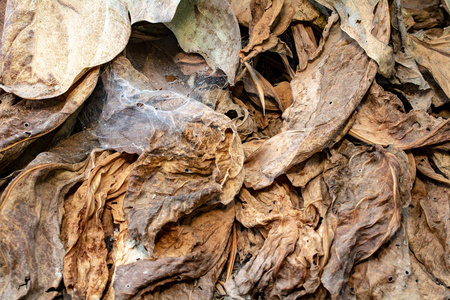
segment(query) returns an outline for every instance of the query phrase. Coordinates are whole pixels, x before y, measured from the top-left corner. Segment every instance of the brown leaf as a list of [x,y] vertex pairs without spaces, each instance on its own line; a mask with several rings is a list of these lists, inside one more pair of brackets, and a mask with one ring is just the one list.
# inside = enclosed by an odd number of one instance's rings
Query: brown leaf
[[275,89],[276,94],[278,94],[280,103],[279,101],[278,105],[283,113],[287,108],[291,106],[293,102],[293,99],[292,90],[289,82],[285,81],[283,81],[274,86],[274,91]]
[[[53,299],[57,294],[56,289],[62,280],[64,248],[59,236],[63,209],[64,196],[71,187],[83,180],[87,161],[73,164],[64,162],[64,152],[59,153],[56,151],[52,153],[43,153],[14,179],[3,192],[0,199],[0,272],[0,299],[17,299],[21,298],[38,299]],[[76,156],[77,149],[73,149],[72,155]]]
[[109,61],[124,49],[131,31],[127,8],[122,1],[84,1],[69,4],[51,1],[27,3],[13,0],[8,2],[0,55],[0,87],[9,92],[28,99],[41,99],[55,97],[66,92],[74,82],[84,74],[89,69]]
[[[368,56],[376,61],[379,67],[378,72],[387,78],[392,76],[394,69],[394,60],[392,48],[388,45],[390,37],[390,29],[389,8],[387,0],[379,0],[362,2],[351,0],[321,0],[317,1],[335,9],[339,14],[342,30],[348,34],[353,39],[364,49]],[[378,27],[378,31],[372,31],[377,23],[384,24]]]
[[450,180],[441,174],[437,173],[432,167],[428,158],[426,155],[419,155],[414,155],[417,168],[417,170],[423,174],[424,175],[432,179],[442,183],[450,185]]
[[249,27],[250,21],[251,23],[252,17],[250,7],[251,0],[229,0],[232,9],[239,23],[240,24],[246,27]]
[[0,95],[1,101],[0,105],[1,109],[0,114],[0,167],[3,167],[19,156],[32,142],[57,128],[79,109],[95,88],[98,78],[99,72],[99,68],[95,68],[89,72],[75,84],[64,94],[55,98],[42,101],[36,101],[23,99],[19,99],[12,94],[4,93]]
[[302,23],[298,23],[300,24],[292,25],[291,28],[296,48],[297,54],[299,61],[299,63],[297,67],[297,71],[303,71],[307,67],[308,61],[312,58],[315,53],[317,49],[317,45],[311,27],[307,26],[305,27]]
[[410,53],[418,63],[428,69],[432,74],[434,78],[449,98],[450,96],[450,59],[449,61],[450,51],[448,45],[450,41],[450,28],[446,26],[443,30],[438,28],[425,31],[422,30],[414,34],[408,34],[406,46]]
[[439,0],[422,1],[418,0],[402,0],[401,3],[402,13],[405,19],[411,18],[412,23],[407,29],[411,28],[416,29],[422,29],[445,26],[444,10],[441,5],[441,1]]
[[399,98],[393,94],[385,91],[380,85],[374,83],[370,89],[367,97],[359,108],[355,123],[349,133],[353,136],[361,140],[371,144],[387,145],[392,144],[401,149],[411,149],[440,143],[449,141],[450,135],[450,120],[434,117],[421,110],[412,110],[406,113]]
[[350,117],[369,87],[376,73],[376,63],[370,60],[359,46],[340,30],[336,23],[332,28],[324,49],[318,58],[302,72],[298,73],[291,84],[295,102],[283,113],[284,125],[284,130],[279,134],[268,140],[246,160],[245,166],[246,170],[245,186],[257,189],[267,186],[278,176],[284,173],[293,166],[307,159],[315,153],[333,145],[348,129],[346,128]]
[[249,25],[249,33],[250,37],[249,42],[244,49],[241,50],[239,54],[243,61],[247,61],[259,54],[266,51],[272,51],[291,56],[293,55],[287,45],[278,38],[288,27],[295,12],[291,4],[290,0],[252,0],[250,4],[252,19]]
[[119,151],[142,154],[130,175],[129,188],[123,207],[127,213],[129,237],[141,241],[152,256],[156,236],[163,226],[189,214],[202,205],[227,204],[231,202],[241,186],[243,178],[243,153],[239,137],[232,127],[229,119],[196,101],[168,91],[153,91],[146,85],[148,79],[133,68],[128,60],[123,57],[118,57],[103,75],[103,80],[108,96],[107,102],[99,125],[95,131],[104,145]]
[[67,292],[74,297],[81,299],[100,299],[104,291],[108,277],[108,269],[106,265],[107,250],[105,242],[105,234],[102,224],[102,217],[106,201],[117,191],[127,184],[127,178],[131,169],[132,156],[118,153],[111,154],[104,152],[96,158],[92,165],[93,169],[89,170],[88,176],[73,195],[67,195],[64,204],[65,214],[61,226],[61,236],[66,252],[64,256],[64,282]]
[[201,54],[206,60],[209,66],[214,70],[220,68],[228,76],[228,80],[231,85],[234,85],[235,79],[235,75],[239,60],[238,54],[241,46],[239,26],[230,5],[227,0],[182,0],[178,6],[177,10],[172,20],[165,24],[176,36],[182,49],[187,52],[193,52]]
[[292,21],[307,21],[321,28],[325,27],[327,22],[326,17],[323,11],[319,10],[315,3],[311,1],[307,0],[291,0],[292,5],[295,11]]
[[310,216],[305,209],[299,209],[294,200],[285,186],[274,183],[273,185],[252,195],[249,190],[244,188],[240,191],[236,217],[238,221],[247,228],[258,228],[265,239],[263,244],[259,250],[250,252],[251,259],[237,271],[236,275],[229,280],[225,286],[230,296],[240,299],[247,296],[251,296],[258,292],[262,292],[270,298],[296,299],[300,296],[314,292],[320,284],[319,276],[324,253],[321,234],[315,230],[316,225],[315,218]]
[[262,76],[258,71],[254,69],[253,71],[262,88],[265,98],[265,104],[263,105],[258,95],[257,88],[248,71],[243,78],[244,87],[246,92],[247,92],[249,97],[255,104],[264,109],[270,110],[274,110],[276,111],[280,109],[281,101],[278,94],[274,88],[269,82],[269,81]]
[[[157,287],[172,282],[193,280],[200,277],[198,284],[205,288],[205,294],[210,294],[220,269],[224,262],[223,258],[230,235],[235,213],[233,203],[221,209],[217,208],[208,212],[198,212],[180,219],[178,223],[168,225],[160,232],[155,247],[155,253],[158,259],[135,259],[117,266],[114,283],[115,299],[128,299],[132,297],[139,299],[144,295],[151,292]],[[192,285],[175,288],[175,292],[185,292],[191,290],[196,295],[202,295],[202,292],[196,289],[192,290]],[[124,254],[131,251],[126,247],[118,250]],[[208,283],[208,277],[214,281]]]
[[[388,298],[397,299],[408,299],[415,300],[425,299],[418,288],[417,277],[413,270],[405,229],[403,226],[392,238],[387,244],[383,246],[371,257],[367,260],[355,266],[349,281],[348,288],[346,297],[351,298],[353,293],[358,299],[384,299]],[[433,298],[426,299],[439,299],[438,294]]]
[[332,202],[330,213],[335,215],[337,219],[334,239],[331,249],[331,255],[322,275],[322,283],[330,292],[333,299],[343,298],[344,288],[349,278],[353,265],[371,256],[376,250],[393,236],[400,226],[402,206],[408,206],[410,199],[410,184],[411,184],[406,155],[393,147],[385,149],[378,146],[371,148],[360,146],[355,146],[349,142],[345,141],[333,154],[324,174],[325,181],[329,189]]
[[448,205],[449,193],[449,185],[432,180],[418,174],[415,184],[411,193],[412,197],[411,204],[408,209],[409,215],[407,219],[407,231],[410,248],[417,260],[425,266],[426,271],[434,277],[436,282],[442,282],[445,286],[450,286],[450,245],[449,224],[448,219],[450,215],[450,209]]
[[428,111],[434,98],[436,98],[435,93],[428,83],[422,75],[414,59],[408,52],[402,52],[400,51],[394,54],[396,64],[395,67],[395,77],[389,81],[400,86],[396,91],[402,94],[408,101],[411,105],[413,109],[422,110],[426,112]]

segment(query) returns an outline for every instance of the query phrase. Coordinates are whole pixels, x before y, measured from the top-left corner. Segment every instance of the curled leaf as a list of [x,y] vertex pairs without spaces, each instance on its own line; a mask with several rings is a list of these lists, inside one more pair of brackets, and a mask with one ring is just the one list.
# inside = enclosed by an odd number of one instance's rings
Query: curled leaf
[[109,61],[124,49],[129,37],[131,29],[126,6],[122,1],[80,1],[67,4],[63,2],[43,1],[31,3],[13,0],[8,2],[5,15],[6,16],[0,52],[0,87],[6,91],[27,99],[41,99],[55,97],[66,92],[74,82],[90,69]]
[[195,52],[201,54],[206,60],[209,66],[213,69],[221,68],[228,77],[228,81],[232,84],[234,84],[236,70],[239,62],[238,55],[240,48],[240,33],[237,21],[228,1],[224,0],[181,0],[173,19],[168,23],[164,23],[173,31],[184,51],[189,52]]

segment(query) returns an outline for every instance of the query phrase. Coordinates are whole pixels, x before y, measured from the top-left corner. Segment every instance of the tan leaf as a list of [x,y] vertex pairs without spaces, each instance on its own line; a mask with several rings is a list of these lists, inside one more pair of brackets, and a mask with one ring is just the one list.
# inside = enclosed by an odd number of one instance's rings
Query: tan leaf
[[112,59],[125,48],[131,31],[126,5],[119,0],[115,1],[79,1],[68,3],[47,0],[31,3],[13,0],[8,2],[0,55],[0,87],[23,98],[32,99],[41,99],[55,97],[66,92],[74,82],[84,74],[88,69],[102,64]]
[[1,100],[0,109],[0,168],[9,163],[19,156],[32,142],[57,128],[73,114],[75,113],[90,95],[94,89],[98,80],[99,68],[94,68],[85,75],[64,94],[58,97],[43,101],[39,101],[20,99],[11,94],[4,93],[0,95]]
[[214,70],[218,68],[222,69],[228,77],[228,81],[233,85],[234,83],[237,66],[239,62],[238,53],[240,49],[240,33],[238,23],[234,14],[227,0],[182,0],[178,6],[177,11],[171,21],[164,24],[171,29],[177,38],[180,45],[185,52],[193,52],[201,54],[206,60],[209,66]]
[[450,120],[446,120],[441,118],[436,118],[421,110],[412,110],[406,113],[399,98],[393,94],[385,91],[380,85],[374,83],[370,89],[367,97],[359,108],[355,123],[349,133],[355,137],[371,144],[387,145],[392,144],[401,149],[409,149],[447,142],[450,137]]
[[329,213],[336,216],[337,220],[330,258],[324,269],[321,279],[323,284],[331,294],[333,300],[345,297],[345,288],[354,264],[368,258],[394,235],[400,226],[402,207],[407,206],[410,200],[411,183],[406,154],[393,147],[385,149],[379,146],[372,148],[360,146],[355,146],[349,142],[345,141],[332,156],[324,174],[324,179],[329,189],[332,203]]
[[[403,226],[384,247],[383,245],[371,258],[355,266],[349,281],[348,288],[346,297],[351,298],[353,293],[359,299],[367,300],[370,299],[385,299],[390,296],[393,299],[415,300],[426,299],[432,299],[434,298],[424,298],[419,289],[417,277],[414,271],[410,257],[410,253],[406,236],[405,228]],[[439,299],[439,294],[436,294],[434,299]]]
[[432,74],[434,78],[449,98],[450,96],[450,51],[448,45],[450,41],[450,27],[447,27],[442,30],[438,28],[425,31],[420,31],[414,34],[409,34],[406,42],[406,46],[410,53],[418,63],[428,69]]
[[[199,278],[195,288],[191,284],[175,286],[172,290],[165,292],[170,295],[174,293],[192,293],[192,295],[211,295],[217,277],[224,262],[224,258],[228,253],[227,245],[234,220],[234,204],[230,204],[222,209],[218,208],[207,212],[198,212],[180,219],[178,223],[168,225],[160,233],[155,246],[155,253],[158,259],[141,259],[132,261],[126,264],[117,266],[114,282],[115,299],[128,299],[134,297],[139,298],[152,292],[158,287],[167,283],[183,281],[188,283],[192,280]],[[159,299],[159,292],[155,291],[154,298]],[[118,251],[129,251],[125,247]],[[212,279],[212,282],[208,282],[208,278]]]
[[[378,72],[387,78],[392,76],[394,69],[394,60],[392,47],[388,46],[390,35],[390,26],[388,0],[374,0],[361,2],[353,0],[320,0],[318,2],[325,3],[332,7],[338,12],[341,22],[341,29],[345,32],[352,38],[357,41],[360,46],[366,51],[367,55],[376,61],[379,66]],[[372,33],[376,23],[387,24],[387,26],[381,26],[382,32],[379,30],[377,34]]]
[[66,252],[64,256],[64,282],[67,292],[74,297],[82,299],[100,299],[105,289],[108,277],[108,269],[106,265],[107,249],[105,243],[105,234],[102,224],[102,217],[107,199],[125,183],[131,169],[130,162],[134,157],[130,155],[117,153],[111,154],[103,151],[95,160],[93,169],[88,171],[89,175],[72,196],[67,194],[64,204],[65,214],[61,226],[61,236]]
[[429,273],[435,282],[442,282],[445,286],[449,286],[450,280],[450,245],[449,224],[448,219],[450,215],[450,208],[448,202],[450,196],[448,184],[438,182],[427,178],[419,174],[416,178],[415,184],[411,194],[412,198],[411,203],[408,208],[407,229],[409,245],[411,250],[418,261],[424,265],[424,269]]
[[127,0],[128,8],[131,18],[131,24],[141,21],[145,21],[153,23],[170,22],[174,16],[176,11],[177,7],[181,0],[167,0],[163,1],[151,0]]
[[168,91],[153,91],[145,84],[149,81],[143,74],[134,69],[126,58],[118,57],[103,74],[102,79],[107,92],[107,101],[100,123],[95,132],[105,147],[113,145],[115,150],[141,154],[131,176],[129,187],[124,203],[124,208],[127,215],[129,236],[133,239],[142,241],[152,257],[156,235],[166,223],[174,222],[203,205],[229,204],[242,185],[243,177],[243,153],[240,139],[226,116],[218,113],[196,101]]
[[249,42],[244,49],[241,50],[239,54],[243,61],[247,61],[259,54],[266,51],[273,51],[282,54],[292,56],[292,54],[288,47],[278,38],[288,27],[295,12],[291,4],[290,0],[252,0],[250,4],[252,19],[249,25]]
[[333,145],[341,135],[347,131],[348,120],[366,92],[375,76],[377,67],[375,62],[370,60],[356,42],[352,42],[350,38],[335,24],[332,28],[324,49],[318,58],[313,61],[303,72],[298,73],[291,83],[294,100],[293,104],[283,113],[284,129],[281,133],[268,140],[246,160],[245,166],[246,170],[245,186],[257,189],[270,185],[272,181],[295,165],[307,159],[315,153]]
[[265,240],[261,248],[237,272],[225,285],[228,294],[234,298],[241,299],[262,292],[270,298],[296,299],[301,296],[315,291],[320,284],[319,279],[324,252],[320,231],[315,229],[318,219],[308,214],[308,210],[295,206],[295,201],[285,186],[274,183],[271,187],[255,192],[253,196],[248,189],[242,188],[238,198],[236,218],[246,228],[258,228]]
[[[0,272],[0,299],[17,299],[21,298],[36,299],[53,299],[57,294],[56,290],[62,279],[64,248],[59,236],[62,216],[64,210],[63,205],[65,193],[78,182],[83,180],[87,161],[79,163],[64,163],[64,153],[44,153],[39,157],[16,177],[3,192],[0,199]],[[70,153],[75,156],[77,152]]]

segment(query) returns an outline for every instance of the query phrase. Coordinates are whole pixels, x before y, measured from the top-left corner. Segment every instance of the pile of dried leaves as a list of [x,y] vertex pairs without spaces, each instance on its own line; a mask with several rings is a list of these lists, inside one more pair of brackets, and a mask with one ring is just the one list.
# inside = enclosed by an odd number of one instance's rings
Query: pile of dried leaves
[[440,299],[450,299],[450,25],[448,0],[315,0],[142,0],[28,1],[10,0],[0,2],[1,45],[0,61],[0,299]]

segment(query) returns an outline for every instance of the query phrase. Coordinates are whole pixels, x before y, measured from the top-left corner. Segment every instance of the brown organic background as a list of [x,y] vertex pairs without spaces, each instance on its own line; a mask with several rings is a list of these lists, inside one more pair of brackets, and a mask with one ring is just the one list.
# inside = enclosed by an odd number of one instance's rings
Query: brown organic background
[[86,0],[0,1],[0,299],[309,299],[450,299],[450,1],[442,0]]

